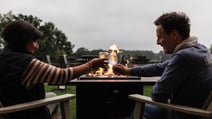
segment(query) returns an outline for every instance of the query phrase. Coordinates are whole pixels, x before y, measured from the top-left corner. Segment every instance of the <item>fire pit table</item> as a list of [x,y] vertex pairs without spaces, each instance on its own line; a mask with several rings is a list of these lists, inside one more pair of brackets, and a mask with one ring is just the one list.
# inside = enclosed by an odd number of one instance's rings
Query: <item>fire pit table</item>
[[71,81],[66,85],[75,85],[76,87],[76,113],[77,119],[112,119],[125,117],[130,115],[133,110],[134,106],[134,102],[128,99],[128,95],[137,93],[138,94],[143,94],[143,86],[146,85],[152,85],[160,78],[158,77],[145,77],[123,76],[114,76],[110,77],[106,76],[82,76],[77,79]]

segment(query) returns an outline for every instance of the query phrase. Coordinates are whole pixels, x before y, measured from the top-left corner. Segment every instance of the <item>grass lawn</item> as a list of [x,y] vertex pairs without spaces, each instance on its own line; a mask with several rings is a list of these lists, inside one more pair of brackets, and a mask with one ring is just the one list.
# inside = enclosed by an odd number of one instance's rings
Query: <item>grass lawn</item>
[[[46,92],[54,92],[58,95],[69,93],[74,94],[76,94],[76,90],[75,86],[67,86],[67,89],[65,90],[59,90],[58,91],[57,86],[49,86],[47,85],[45,86]],[[70,104],[71,108],[73,119],[76,119],[76,99],[75,99],[71,101],[71,106]],[[149,96],[152,89],[152,86],[144,86],[144,95],[145,95]]]
[[[70,93],[71,94],[76,94],[76,90],[75,86],[67,86],[67,89],[65,90],[58,90],[58,87],[56,86],[50,86],[46,85],[45,88],[46,92],[54,92],[58,95]],[[70,106],[72,107],[70,107],[73,119],[76,119],[76,99],[74,99],[69,102],[71,103]]]

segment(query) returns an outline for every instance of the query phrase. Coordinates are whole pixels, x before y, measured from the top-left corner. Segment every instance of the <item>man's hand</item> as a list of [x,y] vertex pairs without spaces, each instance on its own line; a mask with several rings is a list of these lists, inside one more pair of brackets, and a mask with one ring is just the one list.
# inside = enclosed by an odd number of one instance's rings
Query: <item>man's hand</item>
[[130,75],[130,68],[127,67],[121,64],[117,64],[113,66],[113,72],[116,74],[121,75],[119,74],[126,75]]

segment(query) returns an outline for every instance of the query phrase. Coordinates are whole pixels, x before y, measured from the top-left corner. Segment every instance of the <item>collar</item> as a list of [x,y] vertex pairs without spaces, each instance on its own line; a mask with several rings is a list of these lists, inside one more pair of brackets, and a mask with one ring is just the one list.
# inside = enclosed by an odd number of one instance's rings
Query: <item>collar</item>
[[184,49],[182,48],[189,46],[193,46],[197,45],[198,41],[197,37],[193,36],[191,37],[190,37],[183,41],[179,44],[177,45],[174,51],[174,53],[180,50],[180,49]]

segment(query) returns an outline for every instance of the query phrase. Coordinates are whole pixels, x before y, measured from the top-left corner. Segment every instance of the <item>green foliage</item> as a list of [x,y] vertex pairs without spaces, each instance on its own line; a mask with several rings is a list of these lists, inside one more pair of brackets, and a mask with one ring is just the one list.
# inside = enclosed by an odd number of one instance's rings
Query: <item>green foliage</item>
[[[40,27],[40,29],[44,34],[44,36],[42,40],[40,40],[40,47],[38,51],[36,53],[41,55],[41,56],[45,57],[46,54],[50,55],[53,59],[58,57],[59,56],[64,54],[71,55],[73,51],[72,48],[73,50],[74,45],[71,44],[71,42],[67,41],[67,38],[63,32],[62,34],[62,31],[57,29],[53,23],[49,22],[45,23],[44,24],[44,25]],[[45,51],[47,52],[44,52]]]
[[143,90],[144,94],[144,95],[149,96],[151,96],[152,87],[154,86],[151,85],[145,85],[144,88],[144,92]]
[[81,57],[82,54],[85,55],[89,54],[89,50],[83,47],[79,47],[81,48],[78,48],[74,55],[77,57]]
[[[16,14],[18,15],[13,14],[11,11],[5,14],[0,14],[0,32],[2,33],[4,27],[10,22],[16,20],[23,20],[27,21],[32,24],[38,29],[43,32],[44,35],[42,39],[40,40],[39,41],[39,49],[34,53],[43,59],[46,59],[46,55],[50,55],[53,59],[58,57],[59,56],[64,54],[71,55],[73,52],[74,45],[70,42],[68,41],[66,36],[62,31],[55,27],[55,25],[51,22],[44,22],[43,24],[42,20],[35,16],[30,15]],[[2,34],[1,33],[0,41],[0,45],[6,46],[2,38]]]
[[[67,86],[67,89],[65,90],[58,90],[57,86],[54,85],[50,85],[46,84],[45,87],[46,92],[54,92],[58,95],[66,94],[70,93],[68,94],[76,94],[76,87],[74,86]],[[71,99],[70,104],[71,114],[73,119],[76,119],[76,98],[72,100]]]

